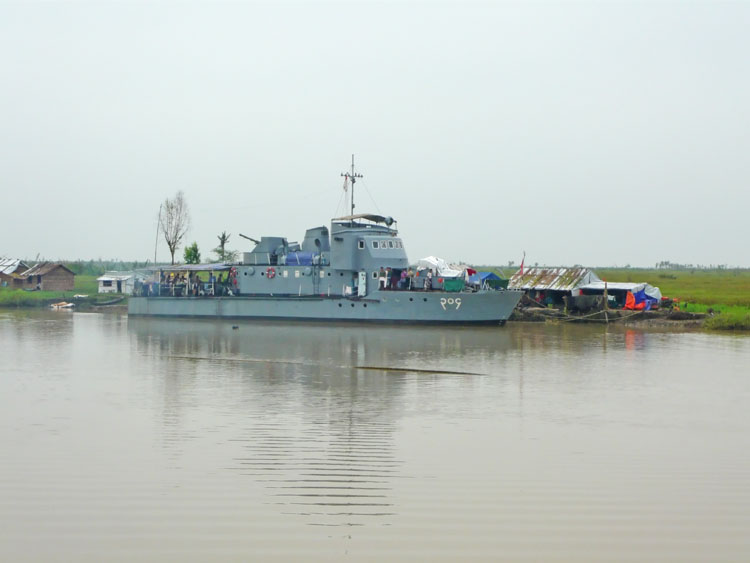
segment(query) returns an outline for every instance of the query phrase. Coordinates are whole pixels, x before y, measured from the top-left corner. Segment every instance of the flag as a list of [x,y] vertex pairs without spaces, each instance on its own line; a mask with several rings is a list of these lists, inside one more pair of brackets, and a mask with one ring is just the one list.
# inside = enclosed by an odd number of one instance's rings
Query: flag
[[343,188],[344,192],[347,192],[348,188],[348,176],[345,176],[344,185],[343,183]]
[[524,272],[524,271],[525,251],[524,250],[522,261],[520,267],[520,275],[522,276]]

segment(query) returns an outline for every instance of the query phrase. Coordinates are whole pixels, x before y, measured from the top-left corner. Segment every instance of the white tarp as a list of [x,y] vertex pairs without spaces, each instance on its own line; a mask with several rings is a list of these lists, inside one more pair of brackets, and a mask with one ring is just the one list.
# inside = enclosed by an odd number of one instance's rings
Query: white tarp
[[[659,288],[646,283],[611,282],[606,282],[607,290],[626,290],[635,293],[645,288],[645,294],[650,297],[661,301],[662,295]],[[588,289],[602,291],[605,289],[605,281],[597,281],[579,287],[579,289],[584,290]]]
[[463,276],[464,272],[449,264],[443,259],[434,256],[430,256],[417,261],[417,271],[426,270],[434,270],[438,276],[451,278]]

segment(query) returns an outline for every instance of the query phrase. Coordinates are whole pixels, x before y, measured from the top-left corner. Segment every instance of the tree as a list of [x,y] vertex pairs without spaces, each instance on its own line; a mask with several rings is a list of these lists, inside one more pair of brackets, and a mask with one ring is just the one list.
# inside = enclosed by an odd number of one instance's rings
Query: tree
[[226,245],[229,241],[230,235],[223,231],[220,235],[216,235],[219,240],[219,246],[212,250],[217,255],[217,260],[221,262],[231,262],[236,260],[238,252],[226,249]]
[[185,248],[184,253],[184,259],[186,264],[199,264],[201,259],[200,256],[200,252],[198,247],[197,242],[193,242],[193,244]]
[[190,219],[187,204],[185,200],[184,194],[180,189],[172,199],[168,198],[164,201],[159,221],[160,228],[163,233],[171,255],[171,264],[175,263],[174,257],[176,251],[187,232],[190,224]]

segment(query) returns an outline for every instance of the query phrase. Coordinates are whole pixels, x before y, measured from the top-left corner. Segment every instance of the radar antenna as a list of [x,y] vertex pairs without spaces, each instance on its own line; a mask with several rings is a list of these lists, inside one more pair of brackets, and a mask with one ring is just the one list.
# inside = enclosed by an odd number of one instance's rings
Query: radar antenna
[[354,185],[357,178],[361,178],[364,176],[359,173],[355,173],[354,160],[354,155],[352,155],[352,159],[351,172],[342,173],[341,176],[344,177],[349,181],[351,181],[351,211],[350,215],[353,216],[355,207],[354,200]]

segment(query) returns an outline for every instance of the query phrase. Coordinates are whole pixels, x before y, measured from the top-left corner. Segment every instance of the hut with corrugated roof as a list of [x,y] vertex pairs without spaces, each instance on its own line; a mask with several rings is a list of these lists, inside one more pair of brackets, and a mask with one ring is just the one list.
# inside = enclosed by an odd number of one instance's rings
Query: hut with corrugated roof
[[13,286],[17,288],[32,289],[39,289],[45,291],[72,291],[74,288],[74,283],[75,273],[62,263],[46,262],[42,262],[28,269],[14,279]]
[[[524,271],[520,270],[511,277],[508,288],[524,290],[530,299],[543,306],[567,306],[574,310],[584,310],[596,306],[601,306],[606,292],[608,307],[649,308],[659,305],[662,298],[659,288],[644,282],[637,283],[625,282],[606,282],[598,277],[593,271],[583,267],[565,268],[538,268],[534,267]],[[632,307],[628,306],[628,297],[629,293],[634,302]],[[637,307],[641,302],[646,304],[642,307]]]
[[29,266],[19,259],[7,258],[0,258],[0,286],[6,287],[13,285],[13,279],[21,272],[28,270]]
[[596,274],[587,268],[579,267],[567,268],[563,267],[555,268],[543,268],[534,267],[524,270],[519,270],[511,277],[508,285],[510,289],[523,289],[531,299],[542,305],[565,305],[564,297],[569,297],[573,295],[579,295],[581,287],[600,280]]

